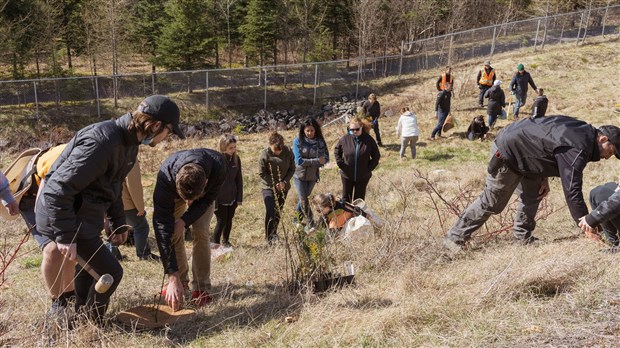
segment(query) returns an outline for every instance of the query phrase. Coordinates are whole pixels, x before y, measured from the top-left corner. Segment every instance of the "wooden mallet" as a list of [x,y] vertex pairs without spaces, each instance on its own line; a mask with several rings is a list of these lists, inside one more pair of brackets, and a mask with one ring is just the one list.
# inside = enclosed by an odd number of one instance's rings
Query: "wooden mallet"
[[95,285],[95,291],[98,293],[105,293],[110,288],[114,281],[113,277],[109,274],[104,274],[100,276],[95,270],[78,255],[76,255],[76,259],[78,264],[92,276],[92,277],[98,281]]

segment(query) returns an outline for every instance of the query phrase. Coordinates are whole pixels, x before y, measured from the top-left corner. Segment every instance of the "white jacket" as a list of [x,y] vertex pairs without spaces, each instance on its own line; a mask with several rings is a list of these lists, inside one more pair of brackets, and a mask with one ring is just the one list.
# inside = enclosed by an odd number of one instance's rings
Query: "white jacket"
[[417,123],[417,118],[415,114],[410,111],[407,111],[401,115],[399,119],[398,123],[396,127],[396,132],[399,137],[404,137],[419,136],[419,131]]

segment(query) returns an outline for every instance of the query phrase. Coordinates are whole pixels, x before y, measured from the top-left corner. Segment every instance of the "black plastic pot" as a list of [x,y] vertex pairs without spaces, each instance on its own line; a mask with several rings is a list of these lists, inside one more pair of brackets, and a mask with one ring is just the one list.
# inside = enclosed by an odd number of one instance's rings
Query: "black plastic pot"
[[313,282],[314,288],[315,293],[323,292],[329,289],[334,287],[341,288],[346,284],[352,284],[354,279],[354,275],[350,275],[348,276],[340,276],[332,278],[323,279]]

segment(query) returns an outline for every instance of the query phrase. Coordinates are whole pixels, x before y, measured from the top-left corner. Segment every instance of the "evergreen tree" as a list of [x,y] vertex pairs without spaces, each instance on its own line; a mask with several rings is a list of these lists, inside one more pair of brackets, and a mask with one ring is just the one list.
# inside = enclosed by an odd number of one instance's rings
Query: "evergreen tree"
[[331,44],[333,52],[333,59],[337,58],[338,45],[339,41],[344,42],[348,40],[354,27],[354,15],[353,10],[354,6],[353,4],[354,0],[322,0],[326,2],[327,9],[325,17],[324,24],[330,35],[331,39]]
[[264,65],[267,58],[273,58],[275,63],[277,57],[278,23],[278,12],[280,5],[278,1],[268,0],[250,0],[247,14],[245,18],[245,23],[240,27],[240,31],[243,35],[243,48],[246,55],[250,58],[255,60],[258,59],[258,65]]
[[158,40],[162,33],[162,29],[170,19],[165,11],[165,0],[139,0],[132,11],[130,26],[130,38],[134,48],[138,52],[148,55],[149,62],[152,64],[152,71],[155,72],[156,68],[155,62],[157,56]]
[[14,79],[25,78],[25,67],[29,62],[32,55],[36,36],[41,28],[37,26],[37,19],[42,13],[41,8],[36,0],[9,0],[3,6],[0,13],[0,32],[1,46],[5,52],[9,53],[12,76]]
[[164,10],[171,19],[163,24],[161,37],[157,41],[157,56],[154,62],[171,70],[190,70],[208,67],[207,59],[214,56],[214,39],[211,20],[208,15],[209,9],[208,3],[203,0],[169,1]]

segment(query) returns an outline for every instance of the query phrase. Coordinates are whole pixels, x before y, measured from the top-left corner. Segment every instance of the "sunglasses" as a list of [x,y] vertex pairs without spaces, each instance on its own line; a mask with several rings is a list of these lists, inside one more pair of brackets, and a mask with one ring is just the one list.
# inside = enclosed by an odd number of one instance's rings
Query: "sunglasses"
[[348,128],[352,131],[358,131],[362,128]]

